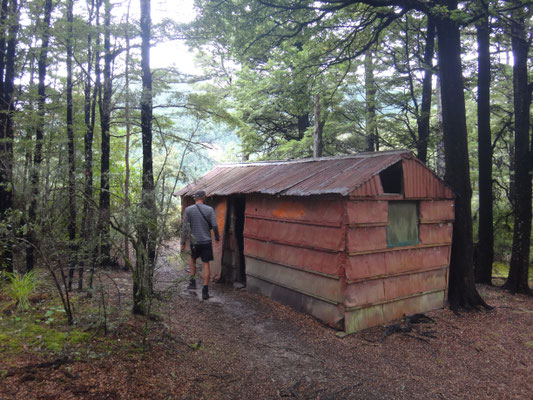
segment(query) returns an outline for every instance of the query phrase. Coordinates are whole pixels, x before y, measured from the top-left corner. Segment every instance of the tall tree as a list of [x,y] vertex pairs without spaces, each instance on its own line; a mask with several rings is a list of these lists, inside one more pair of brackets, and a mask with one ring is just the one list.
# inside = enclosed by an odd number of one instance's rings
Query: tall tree
[[493,205],[492,172],[492,139],[490,119],[490,85],[491,81],[490,62],[490,38],[488,12],[484,9],[483,14],[476,26],[478,57],[478,97],[477,101],[478,131],[479,190],[479,219],[477,253],[475,259],[475,274],[476,282],[492,284],[492,267],[494,255]]
[[140,18],[141,38],[141,50],[142,86],[141,105],[141,123],[143,156],[142,185],[142,203],[140,221],[138,229],[139,239],[136,245],[136,267],[134,272],[133,303],[133,312],[139,314],[146,314],[149,309],[148,301],[153,291],[153,271],[155,259],[156,209],[153,170],[152,147],[152,76],[150,68],[151,17],[151,0],[140,0],[141,11]]
[[366,105],[365,114],[366,139],[367,143],[366,150],[371,152],[375,151],[379,151],[379,145],[376,109],[376,88],[374,74],[373,50],[368,49],[365,55],[364,65],[365,71],[365,101]]
[[51,0],[46,0],[44,6],[43,12],[41,46],[38,61],[38,89],[37,112],[37,125],[35,131],[35,144],[33,156],[33,166],[31,170],[31,188],[32,196],[28,212],[28,228],[26,252],[26,270],[29,271],[33,269],[34,265],[34,248],[36,245],[34,227],[37,222],[37,202],[39,197],[40,169],[41,169],[45,110],[46,94],[46,75],[48,63],[49,37],[50,39],[50,22],[53,5]]
[[75,182],[75,151],[73,121],[73,86],[72,79],[73,69],[72,65],[73,59],[73,12],[74,0],[68,0],[67,5],[67,36],[66,43],[67,57],[66,61],[67,71],[67,100],[66,121],[68,149],[68,198],[69,220],[68,224],[69,244],[69,272],[68,289],[71,290],[76,263],[77,254],[76,235],[76,213]]
[[[0,42],[0,218],[5,221],[13,205],[13,154],[14,124],[13,120],[15,93],[16,51],[19,27],[19,10],[17,0],[2,0],[0,19],[3,23]],[[13,272],[13,244],[9,224],[7,223],[7,233],[2,237],[3,247],[0,261],[1,267],[9,272]]]
[[526,23],[532,15],[518,3],[513,2],[514,8],[511,14],[510,28],[513,56],[513,87],[515,126],[515,145],[514,149],[515,175],[513,198],[514,222],[512,251],[509,275],[503,287],[514,293],[531,293],[528,284],[529,260],[531,240],[532,206],[532,184],[530,172],[531,151],[529,142],[531,94],[528,79],[528,63],[529,44],[526,27]]
[[[93,205],[93,146],[94,134],[96,123],[96,107],[101,86],[100,53],[100,36],[98,32],[94,40],[91,27],[94,18],[97,30],[98,30],[100,25],[100,14],[101,0],[91,0],[89,8],[89,15],[87,41],[88,50],[87,55],[86,71],[84,93],[84,119],[85,123],[84,146],[84,166],[85,174],[83,211],[81,229],[81,234],[84,241],[85,249],[84,262],[86,262],[90,268],[90,273],[88,287],[92,288],[93,279],[95,264],[95,258],[96,246],[94,243],[95,236],[94,227],[95,208]],[[80,268],[80,275],[79,279],[78,290],[83,289],[83,268]],[[94,62],[94,87],[92,87],[92,66]],[[94,50],[94,60],[92,55]]]
[[426,40],[423,57],[424,75],[422,86],[422,96],[421,109],[419,114],[417,114],[418,137],[417,146],[417,157],[426,164],[427,160],[427,153],[430,130],[430,124],[432,97],[433,61],[434,54],[435,30],[435,25],[431,16],[427,16],[427,29]]
[[103,92],[100,98],[99,106],[100,114],[101,136],[101,152],[100,175],[99,217],[100,255],[102,265],[110,265],[111,260],[110,255],[111,248],[110,227],[110,137],[111,114],[112,78],[111,66],[113,57],[111,49],[111,10],[112,6],[110,0],[103,0],[104,8],[104,47]]

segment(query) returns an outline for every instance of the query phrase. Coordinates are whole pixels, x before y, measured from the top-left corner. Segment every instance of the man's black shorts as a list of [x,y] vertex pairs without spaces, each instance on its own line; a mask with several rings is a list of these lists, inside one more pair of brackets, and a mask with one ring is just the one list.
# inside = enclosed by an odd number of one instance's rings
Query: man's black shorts
[[211,242],[209,243],[201,244],[197,244],[191,245],[191,254],[192,258],[196,260],[199,256],[202,260],[202,262],[208,262],[213,260],[214,258],[213,253],[212,244]]

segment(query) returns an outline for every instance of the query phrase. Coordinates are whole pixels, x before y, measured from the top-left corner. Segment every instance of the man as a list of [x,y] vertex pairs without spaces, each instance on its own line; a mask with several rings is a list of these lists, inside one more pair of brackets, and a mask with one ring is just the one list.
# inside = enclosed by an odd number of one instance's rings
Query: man
[[214,259],[211,237],[211,229],[213,230],[217,243],[219,240],[219,232],[216,217],[213,208],[204,204],[206,195],[205,191],[201,190],[194,193],[195,204],[186,208],[183,221],[181,240],[181,251],[185,252],[185,244],[190,232],[191,257],[189,261],[190,269],[190,282],[187,289],[196,289],[196,283],[195,279],[197,258],[202,258],[203,287],[202,294],[203,301],[209,299],[208,286],[210,275],[210,266],[209,262]]

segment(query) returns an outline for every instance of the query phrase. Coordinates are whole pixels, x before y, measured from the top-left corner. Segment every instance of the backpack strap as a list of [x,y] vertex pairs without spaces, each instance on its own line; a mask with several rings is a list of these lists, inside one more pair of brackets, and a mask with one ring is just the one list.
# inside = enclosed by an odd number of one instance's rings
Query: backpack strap
[[199,204],[196,204],[196,206],[198,210],[204,219],[208,224],[208,226],[210,230],[212,229],[212,225],[211,223],[203,213],[200,208]]

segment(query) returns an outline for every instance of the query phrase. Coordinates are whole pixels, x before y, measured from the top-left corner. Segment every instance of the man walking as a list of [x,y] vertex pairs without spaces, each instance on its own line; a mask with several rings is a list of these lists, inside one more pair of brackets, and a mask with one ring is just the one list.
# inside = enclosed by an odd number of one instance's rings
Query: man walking
[[191,256],[189,261],[190,269],[190,282],[187,289],[196,289],[196,283],[195,279],[196,269],[196,261],[199,256],[202,260],[203,288],[202,293],[202,299],[205,300],[209,299],[208,286],[210,275],[210,266],[209,262],[214,259],[211,237],[211,230],[213,230],[215,236],[215,240],[219,242],[219,232],[216,217],[213,208],[204,204],[206,195],[205,191],[201,190],[194,193],[195,204],[186,208],[183,221],[181,240],[181,252],[185,251],[186,240],[190,233]]

